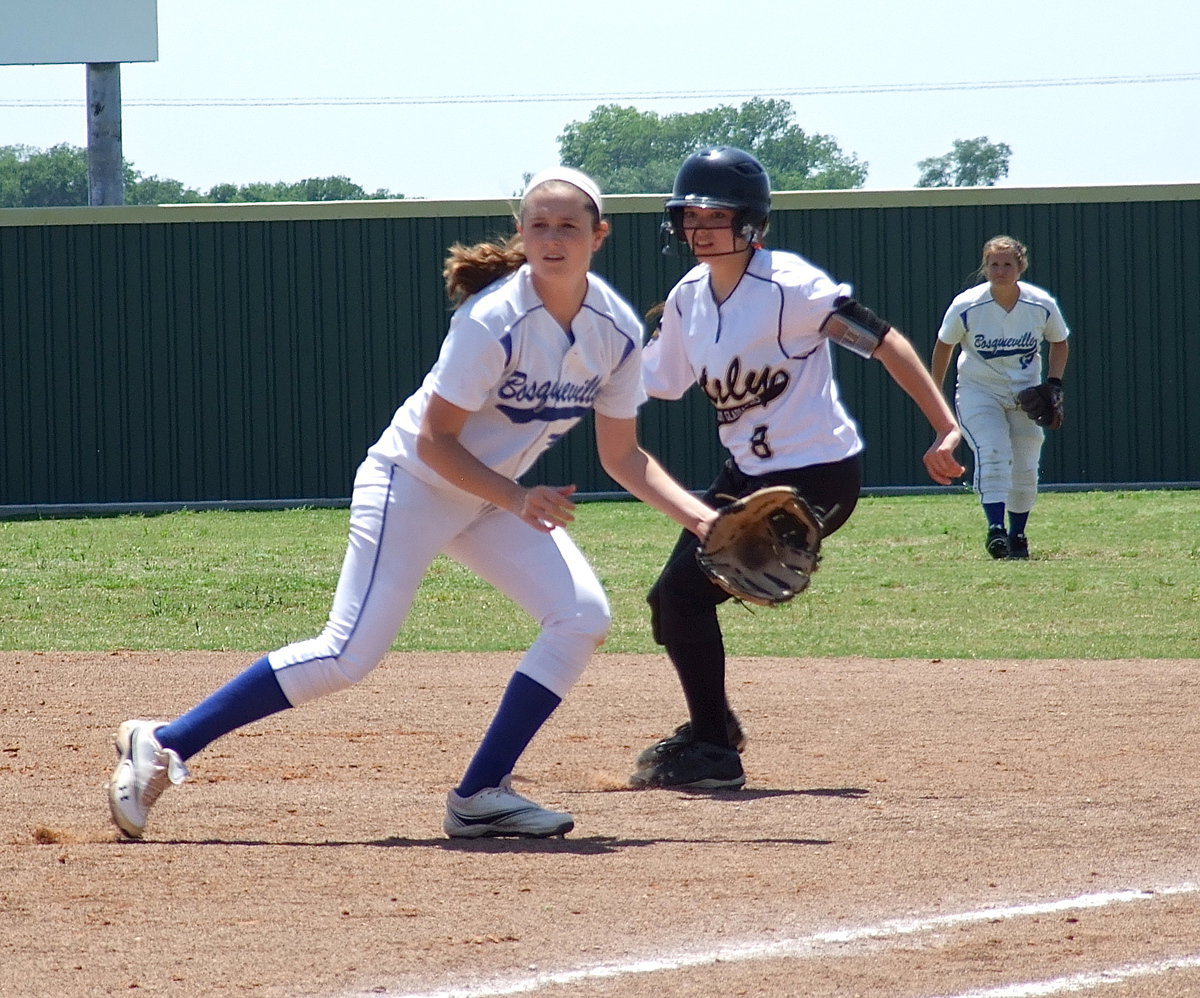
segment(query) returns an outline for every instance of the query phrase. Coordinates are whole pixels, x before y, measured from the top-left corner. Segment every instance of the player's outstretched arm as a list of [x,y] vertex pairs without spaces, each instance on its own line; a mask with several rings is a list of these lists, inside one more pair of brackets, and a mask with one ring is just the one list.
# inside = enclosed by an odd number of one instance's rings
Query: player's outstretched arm
[[703,540],[716,512],[686,490],[663,468],[659,462],[642,448],[638,440],[636,419],[617,419],[604,416],[597,412],[595,416],[595,428],[598,454],[602,465],[607,473],[634,496],[662,512]]
[[935,431],[935,441],[922,457],[930,477],[941,484],[947,485],[964,474],[966,469],[958,462],[955,453],[961,441],[961,433],[956,420],[938,385],[925,367],[911,342],[898,330],[893,327],[882,340],[872,356],[883,364],[893,379],[916,403]]

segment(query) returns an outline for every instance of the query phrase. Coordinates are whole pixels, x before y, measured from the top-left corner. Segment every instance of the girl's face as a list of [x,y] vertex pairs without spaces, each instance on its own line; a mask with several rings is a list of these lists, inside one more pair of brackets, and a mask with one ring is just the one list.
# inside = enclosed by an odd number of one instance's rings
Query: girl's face
[[525,255],[535,275],[543,279],[560,278],[576,278],[585,276],[590,267],[592,256],[602,245],[608,233],[608,222],[596,223],[594,214],[589,209],[587,196],[565,184],[548,184],[537,188],[526,197],[519,230],[523,237]]
[[988,253],[985,262],[985,270],[988,281],[994,286],[1010,286],[1015,285],[1023,272],[1023,268],[1016,253],[1008,249],[997,249]]
[[740,236],[735,236],[732,226],[736,212],[731,209],[715,207],[711,208],[685,206],[682,211],[684,235],[694,256],[700,259],[709,256],[722,256],[741,252],[749,248],[749,242]]

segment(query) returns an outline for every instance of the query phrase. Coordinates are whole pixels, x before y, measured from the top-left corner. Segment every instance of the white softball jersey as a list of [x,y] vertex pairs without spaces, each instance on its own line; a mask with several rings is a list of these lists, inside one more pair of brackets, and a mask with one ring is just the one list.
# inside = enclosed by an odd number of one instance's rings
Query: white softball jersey
[[418,459],[416,445],[422,416],[433,392],[470,413],[459,439],[482,463],[515,480],[556,440],[592,410],[614,418],[634,418],[645,397],[640,366],[641,322],[629,305],[601,280],[591,275],[584,303],[567,332],[550,316],[534,290],[527,265],[464,302],[454,314],[438,360],[417,391],[405,401],[357,471],[351,507],[350,538],[329,618],[321,634],[271,652],[269,658],[283,691],[293,706],[350,686],[372,671],[393,644],[424,576],[439,552],[450,556],[511,597],[542,629],[517,669],[562,698],[574,684],[611,625],[611,610],[600,581],[565,529],[539,532],[516,516],[452,485]]
[[667,297],[660,330],[643,351],[643,372],[649,396],[676,400],[696,383],[716,408],[719,437],[742,471],[752,475],[843,460],[860,452],[864,445],[857,426],[843,405],[834,375],[830,341],[819,329],[839,296],[852,296],[850,285],[838,283],[804,258],[786,251],[755,249],[739,285],[719,306],[711,290],[709,266],[702,262],[685,275]]
[[1059,342],[1068,339],[1069,331],[1056,299],[1042,288],[1018,281],[1019,299],[1010,312],[994,301],[989,283],[980,284],[956,296],[947,310],[938,334],[939,341],[961,347],[957,368],[959,383],[971,383],[996,390],[1016,392],[1042,381],[1041,342]]
[[464,302],[455,312],[438,359],[418,390],[397,410],[389,427],[369,452],[373,457],[399,465],[429,483],[447,484],[417,457],[416,441],[424,411],[433,392],[470,413],[459,439],[484,465],[517,480],[559,438],[592,409],[612,418],[633,418],[646,398],[637,357],[644,327],[632,309],[606,282],[591,274],[583,305],[567,333],[549,313],[534,290],[528,264]]
[[1006,310],[993,299],[990,284],[984,283],[959,294],[948,307],[937,337],[944,343],[960,346],[954,404],[966,439],[975,457],[971,486],[984,504],[1003,503],[1013,513],[1031,512],[1036,502],[1040,457],[1045,432],[1024,414],[1015,400],[1019,390],[1042,382],[1041,343],[1065,341],[1070,333],[1056,301],[1046,290],[1018,281],[1019,300],[1011,310]]

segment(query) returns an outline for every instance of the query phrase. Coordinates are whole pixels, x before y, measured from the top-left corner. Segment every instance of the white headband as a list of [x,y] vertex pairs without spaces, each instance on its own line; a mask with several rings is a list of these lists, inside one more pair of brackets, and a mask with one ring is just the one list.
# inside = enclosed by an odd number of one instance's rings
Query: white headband
[[563,181],[577,188],[585,194],[595,206],[598,215],[603,216],[602,200],[600,191],[596,183],[584,173],[569,167],[561,166],[555,166],[543,170],[535,174],[528,182],[523,197],[527,197],[534,188],[549,181]]

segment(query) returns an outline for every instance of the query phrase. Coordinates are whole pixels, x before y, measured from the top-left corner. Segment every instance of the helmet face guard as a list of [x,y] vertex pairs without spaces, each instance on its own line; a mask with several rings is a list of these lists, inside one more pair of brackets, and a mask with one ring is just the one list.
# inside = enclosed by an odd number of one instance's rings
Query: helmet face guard
[[663,223],[660,228],[666,253],[672,236],[677,240],[677,247],[681,251],[687,242],[683,224],[683,215],[685,207],[722,208],[734,211],[731,227],[734,234],[752,244],[760,241],[765,233],[770,209],[770,188],[769,177],[759,161],[748,153],[732,147],[718,146],[702,149],[685,160],[676,176],[672,196],[666,203]]
[[[730,205],[702,204],[689,202],[689,206],[708,208],[729,208],[735,210],[730,226],[735,235],[751,243],[759,243],[767,230],[767,216],[755,213],[743,207]],[[668,238],[673,237],[686,245],[686,235],[683,221],[685,206],[670,206],[665,209],[660,231]]]

